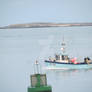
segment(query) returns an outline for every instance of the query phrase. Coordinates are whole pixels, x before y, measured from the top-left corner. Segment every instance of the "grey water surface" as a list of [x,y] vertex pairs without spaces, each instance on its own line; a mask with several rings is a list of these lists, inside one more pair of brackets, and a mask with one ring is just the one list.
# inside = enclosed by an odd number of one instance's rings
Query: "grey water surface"
[[92,71],[91,69],[85,70],[46,70],[45,68],[44,61],[46,58],[47,60],[49,56],[54,56],[55,53],[61,53],[60,48],[61,48],[61,44],[63,37],[64,37],[66,44],[66,53],[71,57],[75,57],[80,61],[82,62],[84,58],[84,57],[89,56],[92,60],[92,27],[61,27],[55,28],[39,28],[19,29],[1,29],[0,32],[0,92],[27,92],[27,87],[30,86],[30,75],[34,73],[34,64],[35,60],[38,60],[42,68],[41,73],[46,73],[47,75],[48,84],[52,86],[52,92],[92,92]]

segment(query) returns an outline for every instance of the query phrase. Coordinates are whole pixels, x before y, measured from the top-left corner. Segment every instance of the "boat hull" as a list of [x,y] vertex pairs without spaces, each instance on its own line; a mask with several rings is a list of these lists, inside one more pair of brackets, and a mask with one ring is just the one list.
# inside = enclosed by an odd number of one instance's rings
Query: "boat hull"
[[47,69],[88,69],[92,68],[92,64],[78,63],[80,64],[67,63],[56,62],[48,61],[46,60],[45,62]]

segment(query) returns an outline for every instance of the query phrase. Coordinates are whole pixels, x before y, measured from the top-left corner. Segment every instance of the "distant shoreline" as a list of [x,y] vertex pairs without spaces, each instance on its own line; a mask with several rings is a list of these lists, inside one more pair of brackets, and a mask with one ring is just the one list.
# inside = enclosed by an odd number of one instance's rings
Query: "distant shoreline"
[[18,29],[21,28],[19,29],[24,28],[40,28],[53,27],[68,27],[81,26],[92,26],[92,23],[27,23],[25,24],[13,24],[6,26],[0,27],[0,29]]

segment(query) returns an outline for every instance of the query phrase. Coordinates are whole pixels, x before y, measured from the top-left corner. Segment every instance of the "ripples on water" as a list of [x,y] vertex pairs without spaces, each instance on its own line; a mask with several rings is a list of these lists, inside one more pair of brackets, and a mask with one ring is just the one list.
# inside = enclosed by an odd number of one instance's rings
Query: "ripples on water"
[[0,30],[0,92],[27,92],[27,88],[30,84],[30,74],[33,74],[34,66],[34,62],[36,59],[40,61],[42,68],[42,72],[44,72],[47,74],[48,84],[52,85],[53,91],[54,92],[92,92],[92,72],[91,68],[90,70],[44,70],[43,68],[45,67],[43,61],[49,57],[50,56],[54,56],[54,53],[60,53],[61,44],[63,35],[67,44],[67,54],[72,57],[78,57],[79,62],[84,60],[82,59],[86,56],[90,56],[92,60],[92,27],[62,27],[60,28],[48,28],[24,29],[14,29]]

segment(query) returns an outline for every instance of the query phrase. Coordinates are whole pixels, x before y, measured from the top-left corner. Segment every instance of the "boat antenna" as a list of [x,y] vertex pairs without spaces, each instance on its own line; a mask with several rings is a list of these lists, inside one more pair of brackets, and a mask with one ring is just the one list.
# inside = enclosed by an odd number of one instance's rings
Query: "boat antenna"
[[64,55],[65,53],[65,51],[66,47],[65,49],[66,44],[63,36],[63,40],[61,44],[62,47],[61,50],[63,53]]

